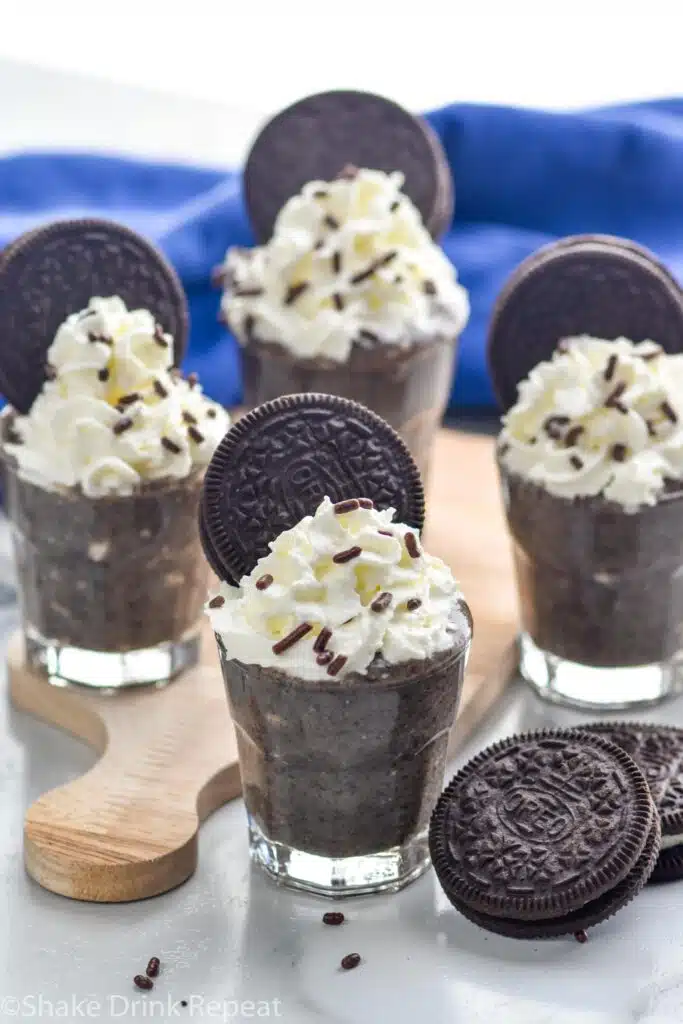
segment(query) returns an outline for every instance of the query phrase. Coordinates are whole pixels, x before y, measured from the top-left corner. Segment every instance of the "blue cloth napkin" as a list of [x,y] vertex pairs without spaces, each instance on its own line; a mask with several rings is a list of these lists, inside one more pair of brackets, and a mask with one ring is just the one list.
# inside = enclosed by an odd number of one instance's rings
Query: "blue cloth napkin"
[[[683,270],[683,99],[664,100],[571,113],[559,113],[457,103],[427,115],[444,144],[456,183],[456,217],[443,245],[471,296],[472,314],[462,342],[451,407],[486,408],[494,404],[485,361],[486,327],[495,295],[514,266],[537,247],[562,235],[579,232],[603,232],[631,237],[655,250],[680,278]],[[185,368],[198,371],[209,395],[229,405],[238,402],[241,390],[235,341],[216,320],[220,296],[210,285],[210,273],[230,245],[253,242],[242,201],[240,175],[216,170],[150,163],[105,156],[40,153],[0,159],[0,247],[28,228],[56,217],[102,216],[121,221],[157,242],[175,265],[188,292],[193,329]]]

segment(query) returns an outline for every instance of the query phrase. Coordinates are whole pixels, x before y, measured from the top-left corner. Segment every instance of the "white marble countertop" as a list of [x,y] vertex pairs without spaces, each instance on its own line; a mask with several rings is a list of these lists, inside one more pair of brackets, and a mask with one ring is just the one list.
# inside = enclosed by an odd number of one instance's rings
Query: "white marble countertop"
[[[633,1021],[666,1024],[683,1021],[683,883],[648,889],[612,920],[592,930],[585,946],[570,939],[529,943],[503,939],[475,928],[450,907],[431,872],[397,896],[356,899],[342,905],[348,921],[340,928],[323,927],[320,917],[330,903],[279,890],[249,867],[242,801],[221,808],[203,828],[197,874],[176,892],[132,905],[97,905],[73,902],[40,889],[23,871],[21,834],[23,810],[43,791],[85,771],[93,758],[80,744],[12,710],[3,699],[0,712],[0,1021],[42,1018],[121,1020],[220,1020],[279,1019],[288,1024],[414,1024],[626,1024]],[[518,731],[580,720],[540,702],[520,684],[514,684],[493,717],[463,752],[461,760],[496,738]],[[151,996],[134,990],[132,979],[154,954],[161,957],[164,969]],[[653,720],[683,723],[683,700],[649,714]],[[5,585],[0,629],[5,637],[17,620]],[[342,955],[358,951],[364,962],[351,973],[338,969]],[[0,561],[0,576],[7,576],[7,560]]]

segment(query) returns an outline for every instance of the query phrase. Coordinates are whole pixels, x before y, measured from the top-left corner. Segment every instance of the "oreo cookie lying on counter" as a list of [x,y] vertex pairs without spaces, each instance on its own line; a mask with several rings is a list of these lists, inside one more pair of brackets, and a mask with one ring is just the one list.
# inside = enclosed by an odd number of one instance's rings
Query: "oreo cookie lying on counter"
[[209,563],[222,579],[236,584],[269,551],[269,543],[284,531],[295,526],[306,515],[313,514],[324,497],[340,502],[351,494],[370,499],[379,509],[395,508],[397,520],[421,531],[424,520],[424,492],[417,467],[403,440],[384,420],[358,403],[334,396],[310,393],[288,396],[263,404],[237,421],[219,444],[206,471],[200,516],[200,534]]
[[394,102],[377,95],[359,91],[335,90],[306,97],[281,111],[264,126],[252,145],[244,172],[245,197],[252,226],[259,242],[265,242],[270,238],[277,215],[288,199],[297,194],[306,183],[315,180],[331,181],[348,165],[387,172],[399,170],[405,175],[403,190],[412,200],[422,215],[427,230],[436,238],[444,232],[452,220],[454,199],[452,175],[440,141],[429,125]]
[[46,355],[58,329],[68,316],[86,308],[92,297],[120,297],[130,309],[145,308],[151,312],[163,330],[173,335],[175,364],[181,363],[185,349],[188,327],[187,303],[182,286],[173,268],[150,242],[120,224],[100,219],[73,219],[54,222],[21,235],[0,253],[0,326],[4,342],[0,355],[0,391],[17,411],[27,413],[41,389],[46,377]]
[[585,727],[586,731],[599,735],[618,745],[630,755],[643,772],[650,788],[661,819],[662,839],[661,850],[649,883],[667,882],[683,879],[683,729],[657,725],[624,722],[620,723],[596,723]]
[[558,344],[564,338],[585,335],[610,340],[623,336],[633,341],[652,340],[670,353],[683,352],[683,291],[672,275],[650,251],[630,240],[600,235],[578,235],[564,238],[540,249],[522,262],[504,285],[494,308],[488,339],[488,359],[491,378],[501,407],[506,411],[516,402],[518,385],[538,363],[550,359]]
[[513,938],[536,939],[578,933],[609,918],[634,898],[650,877],[659,854],[661,838],[659,818],[645,776],[632,758],[620,747],[596,733],[574,730],[526,734],[499,742],[480,753],[456,775],[437,803],[430,824],[430,849],[436,874],[450,902],[467,918],[486,929]]

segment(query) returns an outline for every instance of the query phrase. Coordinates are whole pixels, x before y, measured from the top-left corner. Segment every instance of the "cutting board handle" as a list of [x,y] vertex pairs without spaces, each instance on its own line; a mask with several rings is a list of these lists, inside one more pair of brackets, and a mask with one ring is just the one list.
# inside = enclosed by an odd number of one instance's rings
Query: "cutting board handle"
[[[11,697],[14,705],[86,741],[100,757],[86,774],[41,796],[27,811],[24,830],[25,865],[31,876],[48,890],[77,899],[101,902],[120,902],[152,896],[170,890],[185,881],[196,869],[199,824],[215,809],[240,794],[236,744],[215,654],[164,688],[145,687],[104,696],[83,688],[56,687],[25,665],[22,637],[17,634],[11,640],[8,655]],[[203,639],[213,649],[212,635]]]

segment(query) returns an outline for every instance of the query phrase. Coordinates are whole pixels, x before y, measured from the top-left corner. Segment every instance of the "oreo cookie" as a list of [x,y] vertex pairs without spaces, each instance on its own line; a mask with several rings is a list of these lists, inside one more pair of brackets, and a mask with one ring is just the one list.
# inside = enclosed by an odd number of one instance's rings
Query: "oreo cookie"
[[659,820],[644,774],[623,749],[600,736],[575,730],[533,733],[501,741],[479,754],[455,777],[439,799],[431,820],[429,842],[434,868],[448,898],[463,915],[488,930],[514,938],[543,938],[579,932],[612,916],[638,893],[654,868],[661,840]]
[[59,221],[30,231],[17,239],[0,254],[0,330],[5,341],[0,353],[0,390],[15,409],[27,413],[45,381],[46,354],[59,327],[69,315],[85,308],[92,297],[121,296],[129,309],[146,308],[173,338],[176,364],[180,362],[184,353],[188,329],[188,311],[184,291],[176,273],[153,245],[126,227],[106,220],[85,219]]
[[683,292],[669,271],[648,250],[629,240],[599,235],[579,235],[566,238],[542,248],[522,262],[504,286],[495,305],[488,338],[488,358],[491,377],[500,404],[505,411],[516,402],[518,385],[539,362],[550,359],[559,341],[564,338],[585,334],[609,340],[624,336],[633,341],[652,340],[671,353],[683,351]]
[[226,574],[210,539],[205,523],[202,503],[200,502],[198,509],[198,531],[203,550],[207,561],[214,574],[220,579],[226,579]]
[[326,495],[334,502],[359,496],[371,499],[378,508],[394,507],[398,519],[420,532],[424,521],[424,492],[417,467],[402,439],[380,417],[355,402],[329,395],[302,394],[287,396],[264,404],[234,423],[215,452],[205,474],[202,510],[208,561],[220,564],[222,578],[234,583],[252,570],[258,560],[269,552],[269,543],[315,510]]
[[629,754],[642,770],[648,782],[661,820],[662,834],[662,848],[650,879],[651,883],[675,881],[683,878],[683,729],[665,726],[626,722],[622,723],[596,723],[581,728],[600,735],[619,746]]
[[282,110],[263,127],[252,145],[244,171],[245,198],[253,229],[258,240],[264,243],[270,238],[276,218],[286,201],[312,180],[332,180],[348,165],[390,172],[398,169],[406,175],[403,189],[416,205],[432,237],[437,237],[451,223],[453,207],[453,185],[451,172],[440,141],[428,124],[388,99],[367,92],[339,90],[309,96]]

